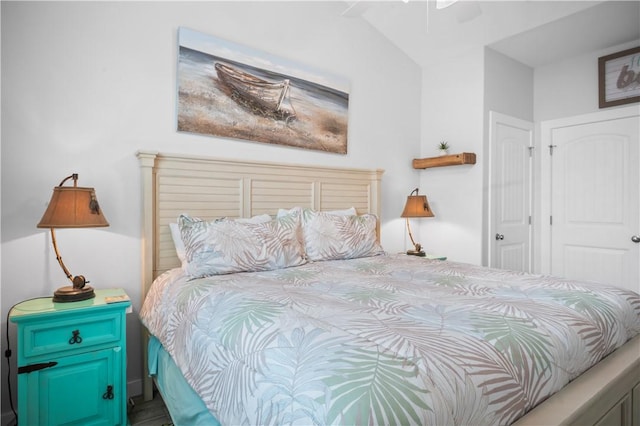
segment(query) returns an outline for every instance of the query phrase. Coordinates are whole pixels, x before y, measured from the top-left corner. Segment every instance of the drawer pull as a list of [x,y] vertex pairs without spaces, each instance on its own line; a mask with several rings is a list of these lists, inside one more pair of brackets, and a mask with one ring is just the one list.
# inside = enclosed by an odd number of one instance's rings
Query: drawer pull
[[103,400],[104,399],[108,399],[110,400],[114,398],[113,390],[113,386],[108,384],[106,392],[102,395]]
[[80,336],[80,332],[79,330],[75,330],[73,331],[72,332],[72,336],[69,340],[69,344],[73,344],[78,343],[78,344],[82,343],[82,337]]

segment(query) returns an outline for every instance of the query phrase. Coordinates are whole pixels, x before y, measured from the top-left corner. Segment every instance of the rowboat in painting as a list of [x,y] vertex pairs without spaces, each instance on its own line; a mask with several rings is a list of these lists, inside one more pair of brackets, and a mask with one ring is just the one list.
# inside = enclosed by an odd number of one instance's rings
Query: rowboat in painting
[[290,102],[289,97],[290,83],[289,79],[273,82],[268,81],[229,65],[218,62],[216,62],[215,67],[219,80],[231,89],[245,101],[253,105],[258,107],[265,112],[288,121],[294,118],[296,114]]

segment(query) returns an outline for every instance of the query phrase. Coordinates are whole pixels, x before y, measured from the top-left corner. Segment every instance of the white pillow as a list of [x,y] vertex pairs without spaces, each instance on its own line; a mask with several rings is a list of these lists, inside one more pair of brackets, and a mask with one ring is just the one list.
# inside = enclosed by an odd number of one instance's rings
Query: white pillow
[[[181,236],[179,227],[177,222],[169,224],[171,235],[174,245],[176,252],[176,254],[182,265],[184,265],[185,261],[185,248],[184,243]],[[241,223],[263,223],[271,221],[273,219],[270,215],[266,214],[258,215],[249,218],[238,218],[232,219]]]
[[385,253],[377,239],[376,229],[377,225],[377,217],[371,214],[346,216],[308,210],[304,210],[302,223],[305,251],[308,260],[314,261],[347,259],[374,256]]
[[301,235],[300,214],[299,212],[278,219],[260,223],[244,222],[225,218],[212,221],[202,221],[182,214],[178,219],[181,237],[185,247],[185,262],[182,267],[192,278],[240,272],[252,272],[285,268],[306,263]]

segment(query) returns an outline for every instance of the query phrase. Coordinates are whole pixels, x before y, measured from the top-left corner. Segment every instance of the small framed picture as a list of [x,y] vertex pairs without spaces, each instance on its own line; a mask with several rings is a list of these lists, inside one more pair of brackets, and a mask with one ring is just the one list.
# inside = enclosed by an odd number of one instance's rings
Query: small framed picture
[[604,56],[598,59],[599,91],[599,107],[603,108],[621,105],[640,101],[640,47],[635,47],[630,49]]

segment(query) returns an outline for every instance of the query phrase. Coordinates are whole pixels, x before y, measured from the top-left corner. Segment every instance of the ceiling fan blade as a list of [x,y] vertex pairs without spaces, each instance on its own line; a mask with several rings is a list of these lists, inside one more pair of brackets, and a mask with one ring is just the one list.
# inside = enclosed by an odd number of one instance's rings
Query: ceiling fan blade
[[341,14],[341,16],[348,17],[359,17],[371,6],[371,2],[365,2],[356,0],[349,5]]

